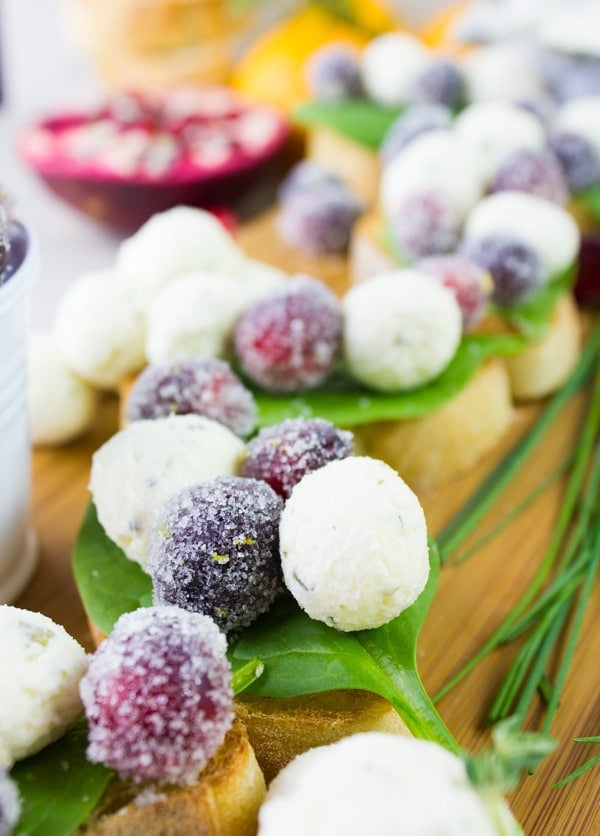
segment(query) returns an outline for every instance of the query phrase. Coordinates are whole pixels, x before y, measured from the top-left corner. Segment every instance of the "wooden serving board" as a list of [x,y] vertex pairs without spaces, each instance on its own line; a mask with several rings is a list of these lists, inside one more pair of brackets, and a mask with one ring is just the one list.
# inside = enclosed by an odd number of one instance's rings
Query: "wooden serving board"
[[[479,648],[518,598],[542,558],[560,505],[564,486],[558,481],[496,538],[465,563],[443,567],[438,592],[420,640],[419,663],[424,684],[432,695]],[[533,775],[526,777],[511,798],[512,807],[525,832],[534,836],[594,836],[600,832],[599,770],[593,770],[563,788],[554,791],[551,785],[597,752],[597,747],[571,742],[574,737],[599,735],[600,726],[599,662],[600,658],[600,585],[596,584],[561,703],[551,731],[561,744]],[[117,430],[118,404],[115,398],[107,397],[102,401],[94,429],[83,439],[61,449],[35,451],[33,465],[33,523],[39,539],[40,561],[37,574],[16,605],[44,612],[62,625],[91,651],[92,641],[70,571],[70,554],[88,497],[87,486],[91,454]],[[516,652],[513,646],[498,649],[441,701],[437,708],[463,747],[476,752],[490,738],[485,719],[492,697]],[[563,412],[525,470],[497,504],[482,528],[506,512],[557,466],[576,437],[587,400],[584,392]],[[539,412],[538,405],[518,408],[513,428],[502,445],[467,476],[432,494],[421,496],[431,533],[437,534],[496,462],[535,419]],[[286,268],[319,275],[339,290],[345,283],[345,265],[341,259],[306,259],[284,247],[273,233],[272,219],[267,216],[240,233],[246,252]]]

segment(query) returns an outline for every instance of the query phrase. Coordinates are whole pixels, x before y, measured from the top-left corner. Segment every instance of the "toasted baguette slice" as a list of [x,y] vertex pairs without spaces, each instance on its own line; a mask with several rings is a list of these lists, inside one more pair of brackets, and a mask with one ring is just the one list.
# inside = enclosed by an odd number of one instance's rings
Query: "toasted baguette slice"
[[90,836],[194,836],[255,836],[258,812],[266,791],[264,779],[242,723],[236,719],[224,742],[193,785],[181,787],[171,786],[140,790],[140,786],[114,778],[94,813],[80,829],[80,833]]
[[310,129],[307,139],[307,157],[320,165],[340,178],[366,206],[372,206],[377,199],[380,176],[380,165],[377,154],[368,148],[345,136],[326,127],[317,126]]
[[514,416],[508,374],[502,360],[492,360],[487,362],[461,392],[441,407],[418,419],[372,423],[355,429],[369,455],[382,459],[396,469],[402,477],[417,493],[434,489],[465,473],[497,444],[510,426]]
[[346,736],[365,731],[381,731],[410,735],[409,731],[399,715],[386,700],[374,694],[356,690],[340,690],[294,698],[278,699],[240,695],[236,702],[238,715],[243,721],[268,784],[280,770],[296,756],[311,748],[332,743]]
[[379,213],[375,210],[362,215],[353,228],[349,254],[349,277],[352,284],[366,280],[384,272],[400,269],[398,261],[389,251],[383,239]]

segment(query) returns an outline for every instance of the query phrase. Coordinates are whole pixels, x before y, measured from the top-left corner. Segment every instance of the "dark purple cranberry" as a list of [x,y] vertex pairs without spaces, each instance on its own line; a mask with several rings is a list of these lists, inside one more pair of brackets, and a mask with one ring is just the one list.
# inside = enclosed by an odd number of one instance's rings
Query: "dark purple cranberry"
[[431,189],[421,192],[417,192],[410,196],[398,207],[390,219],[390,231],[393,239],[401,254],[411,261],[431,255],[443,254],[455,250],[458,244],[461,232],[461,217],[452,203],[441,192]]
[[12,831],[19,818],[20,812],[20,804],[17,789],[15,785],[5,770],[0,766],[0,836],[8,836]]
[[540,64],[546,85],[553,97],[560,102],[564,102],[584,96],[593,96],[600,95],[600,58],[589,56],[569,55],[546,49],[541,55],[541,60]]
[[153,581],[155,604],[172,604],[190,611],[203,613],[213,618],[224,632],[236,631],[247,626],[268,610],[282,588],[278,534],[279,520],[283,506],[282,500],[265,482],[234,476],[224,476],[183,490],[170,499],[160,511],[153,533],[149,562],[149,571]]
[[253,395],[232,371],[226,362],[213,358],[187,358],[178,360],[171,360],[146,367],[136,380],[130,392],[127,403],[126,416],[129,421],[160,418],[173,414],[195,413],[219,422],[241,436],[248,435],[253,429],[256,421],[257,409]]
[[254,304],[238,320],[234,336],[236,352],[244,372],[250,379],[267,390],[277,392],[293,392],[317,386],[330,374],[338,355],[341,343],[341,314],[338,300],[323,283],[305,276],[299,276],[289,280],[281,291]]
[[233,720],[231,673],[226,657],[226,641],[211,618],[175,607],[151,607],[136,610],[120,617],[110,635],[91,658],[89,668],[80,684],[80,692],[89,724],[88,758],[94,762],[101,762],[137,783],[151,781],[182,784],[191,783],[221,744]]
[[10,243],[3,271],[0,267],[0,285],[7,282],[21,266],[26,256],[28,244],[28,235],[24,227],[18,221],[10,221],[8,225],[8,239]]
[[522,302],[540,287],[547,278],[539,255],[523,242],[509,235],[498,234],[468,242],[465,248],[465,254],[469,258],[489,271],[494,281],[494,288],[491,299],[500,306],[509,306]]
[[558,160],[571,191],[575,193],[583,190],[600,181],[600,158],[594,147],[586,138],[572,132],[556,130],[549,135],[549,144]]
[[582,305],[600,309],[600,234],[588,234],[583,236],[581,246],[578,263],[578,273],[575,288],[575,295],[578,301]]
[[333,187],[346,188],[341,180],[325,168],[312,160],[306,159],[292,167],[280,185],[277,197],[282,201],[295,197],[300,193],[309,192],[327,187]]
[[339,44],[332,44],[323,47],[314,52],[307,61],[306,68],[307,79],[310,93],[313,98],[321,102],[335,103],[358,97],[362,94],[361,73],[357,53],[350,47]]
[[568,195],[568,188],[560,164],[552,151],[523,148],[514,151],[508,155],[502,164],[491,186],[491,192],[510,190],[525,192],[562,205],[566,202]]
[[439,59],[430,63],[416,78],[409,95],[412,101],[438,103],[453,108],[457,108],[464,104],[466,96],[466,88],[464,76],[455,64],[449,60]]
[[297,192],[284,200],[281,204],[276,223],[279,234],[286,243],[311,255],[324,254],[344,254],[348,249],[353,228],[362,211],[362,206],[349,189],[337,185],[332,187],[326,186]]
[[440,104],[429,103],[411,105],[396,119],[386,133],[380,149],[380,155],[384,164],[388,163],[405,147],[417,137],[429,131],[450,128],[452,121],[452,114],[450,109]]
[[334,460],[350,456],[353,452],[353,438],[350,432],[341,430],[326,420],[318,418],[312,419],[297,418],[287,420],[279,424],[264,428],[247,444],[247,456],[243,461],[240,468],[241,475],[265,481],[281,496],[286,500],[290,495],[293,488],[304,475],[317,469]]

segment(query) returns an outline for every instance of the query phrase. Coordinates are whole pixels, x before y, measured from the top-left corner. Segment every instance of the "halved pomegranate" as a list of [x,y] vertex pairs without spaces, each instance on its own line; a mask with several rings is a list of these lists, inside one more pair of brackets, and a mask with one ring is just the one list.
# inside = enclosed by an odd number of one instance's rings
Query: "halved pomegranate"
[[288,123],[278,111],[266,106],[248,103],[227,87],[183,88],[154,94],[118,93],[94,112],[67,112],[44,119],[24,132],[22,155],[56,194],[88,215],[118,229],[129,231],[138,227],[152,215],[178,204],[208,208],[221,207],[245,217],[266,205],[273,199],[276,185],[286,165],[284,150],[290,133]]

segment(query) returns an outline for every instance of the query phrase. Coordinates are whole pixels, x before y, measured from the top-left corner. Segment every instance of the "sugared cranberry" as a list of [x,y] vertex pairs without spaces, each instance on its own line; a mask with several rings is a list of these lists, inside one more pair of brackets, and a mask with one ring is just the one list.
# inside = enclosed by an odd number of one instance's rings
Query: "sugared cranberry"
[[424,259],[416,264],[416,269],[425,273],[438,280],[452,291],[461,309],[463,320],[463,328],[467,330],[473,327],[481,318],[484,314],[492,293],[494,286],[492,278],[488,270],[459,254],[449,254],[451,255],[434,256]]
[[553,153],[545,150],[523,148],[510,153],[502,164],[492,184],[491,191],[496,192],[506,190],[512,190],[525,192],[552,201],[561,205],[565,203],[568,195],[568,188],[561,167]]
[[312,191],[326,187],[342,187],[342,181],[323,166],[309,159],[304,159],[291,168],[279,187],[278,194],[280,201],[285,201],[307,191]]
[[337,358],[341,341],[341,317],[339,305],[335,295],[323,284],[304,275],[290,280],[280,292],[257,302],[242,315],[235,328],[235,349],[244,371],[254,382],[268,390],[276,392],[293,392],[317,386],[329,375]]
[[362,211],[362,206],[349,189],[340,183],[334,186],[325,185],[318,188],[300,190],[282,201],[276,220],[277,229],[282,239],[288,244],[313,255],[324,254],[341,254],[346,252],[349,246],[352,230]]
[[465,80],[463,75],[455,64],[449,60],[439,59],[431,62],[417,77],[411,89],[410,98],[415,101],[439,103],[455,109],[464,103],[466,92]]
[[600,181],[600,157],[590,142],[582,136],[568,131],[553,131],[549,137],[549,144],[557,158],[571,191],[575,193],[583,190]]
[[351,48],[342,44],[333,44],[322,47],[312,54],[306,63],[306,72],[309,90],[312,97],[320,101],[334,103],[358,97],[361,93],[361,76],[357,53]]
[[268,610],[282,587],[278,542],[278,529],[283,501],[265,482],[233,476],[224,476],[180,491],[161,510],[153,533],[149,569],[153,582],[155,603],[176,605],[190,611],[203,613],[212,617],[224,632],[236,631],[250,624],[260,615]]
[[8,836],[12,831],[20,815],[20,804],[16,786],[12,781],[4,769],[0,766],[0,836]]
[[417,137],[431,130],[441,130],[449,128],[452,122],[452,114],[450,109],[440,104],[429,103],[411,105],[396,119],[386,133],[380,149],[380,155],[384,164],[389,162],[407,145]]
[[128,398],[126,416],[129,421],[160,418],[172,414],[182,414],[195,413],[220,422],[240,436],[248,435],[255,426],[257,411],[253,395],[232,371],[226,362],[213,358],[186,358],[147,366],[135,381]]
[[509,235],[498,234],[467,242],[465,249],[466,256],[489,271],[494,281],[494,288],[491,299],[501,306],[515,305],[523,301],[542,285],[546,277],[540,257],[531,248],[521,241]]
[[600,309],[600,234],[583,235],[579,257],[578,272],[575,288],[575,296],[580,304]]
[[390,231],[396,245],[402,254],[410,261],[431,255],[446,253],[454,250],[458,243],[461,231],[461,216],[451,202],[443,193],[431,189],[412,194],[396,209],[394,215],[390,219]]
[[247,456],[241,464],[240,475],[266,481],[281,497],[288,498],[297,482],[305,475],[323,466],[331,461],[353,455],[353,438],[350,432],[341,430],[326,420],[318,418],[312,419],[295,418],[285,421],[280,424],[264,428],[247,444]]
[[226,658],[226,641],[211,618],[174,607],[150,607],[123,615],[117,622],[112,633],[91,658],[88,671],[80,683],[80,692],[89,724],[88,758],[94,762],[101,762],[135,782],[192,783],[221,744],[233,718],[232,705],[231,672]]

